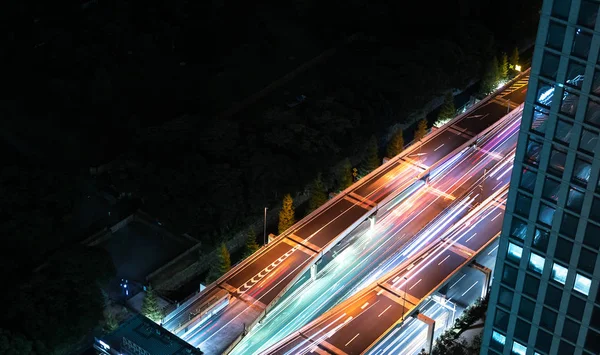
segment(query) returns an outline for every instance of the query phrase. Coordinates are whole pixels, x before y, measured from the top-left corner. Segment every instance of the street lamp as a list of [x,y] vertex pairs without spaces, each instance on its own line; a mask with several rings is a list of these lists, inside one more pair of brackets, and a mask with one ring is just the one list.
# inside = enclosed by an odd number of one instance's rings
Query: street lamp
[[265,247],[267,243],[266,238],[266,231],[267,213],[267,207],[265,207],[264,210],[264,221],[263,236],[263,240]]
[[404,320],[405,309],[406,295],[406,290],[408,278],[407,280],[406,276],[403,276],[403,278],[405,281],[404,290],[403,301],[402,318],[402,323]]
[[521,67],[520,65],[515,65],[515,70],[518,72],[520,72],[522,68]]

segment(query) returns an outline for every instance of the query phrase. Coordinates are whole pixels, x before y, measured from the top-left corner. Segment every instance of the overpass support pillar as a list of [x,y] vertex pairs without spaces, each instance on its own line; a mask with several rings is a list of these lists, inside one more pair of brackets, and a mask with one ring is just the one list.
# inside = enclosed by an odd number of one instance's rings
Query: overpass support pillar
[[369,217],[370,224],[370,228],[371,230],[375,227],[376,219],[376,215],[374,214]]
[[311,280],[315,281],[317,278],[317,264],[315,263],[311,265],[310,272],[311,276]]
[[492,270],[484,266],[479,264],[475,261],[473,261],[469,266],[473,268],[484,273],[485,279],[484,286],[483,284],[481,297],[484,298],[486,297],[490,284]]
[[425,344],[425,350],[427,354],[430,354],[433,346],[433,339],[435,328],[435,321],[432,319],[428,317],[423,314],[419,313],[416,318],[421,321],[425,323],[428,326],[427,331],[427,336]]

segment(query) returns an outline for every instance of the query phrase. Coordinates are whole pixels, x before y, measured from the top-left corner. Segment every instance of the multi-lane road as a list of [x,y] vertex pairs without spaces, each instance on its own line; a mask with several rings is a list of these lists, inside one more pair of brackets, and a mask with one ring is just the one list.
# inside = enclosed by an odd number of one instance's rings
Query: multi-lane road
[[376,210],[402,192],[414,187],[415,180],[423,175],[430,167],[456,157],[467,143],[497,124],[507,111],[523,101],[528,76],[524,76],[507,88],[473,110],[455,120],[449,125],[427,137],[421,144],[417,143],[404,154],[395,158],[298,223],[268,246],[264,248],[213,284],[194,303],[181,307],[169,316],[164,325],[169,331],[189,322],[191,312],[207,301],[207,297],[218,288],[226,290],[233,296],[230,303],[224,310],[182,337],[208,354],[221,353],[245,332],[249,326],[264,315],[266,310],[318,259]]

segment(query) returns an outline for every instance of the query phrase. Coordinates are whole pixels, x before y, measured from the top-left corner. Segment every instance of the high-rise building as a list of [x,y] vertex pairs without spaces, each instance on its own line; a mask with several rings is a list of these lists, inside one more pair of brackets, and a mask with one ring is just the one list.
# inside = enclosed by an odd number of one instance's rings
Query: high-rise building
[[599,58],[600,38],[599,1],[585,0],[543,0],[528,90],[519,137],[504,222],[498,249],[498,254],[483,337],[482,354],[600,354],[600,181],[600,65]]

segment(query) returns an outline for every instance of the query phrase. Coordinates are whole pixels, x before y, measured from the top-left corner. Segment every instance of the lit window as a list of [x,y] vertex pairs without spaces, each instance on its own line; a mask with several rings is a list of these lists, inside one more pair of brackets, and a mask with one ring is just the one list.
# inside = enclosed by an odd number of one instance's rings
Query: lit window
[[512,352],[513,354],[524,355],[526,354],[526,347],[519,343],[515,341],[513,341]]
[[566,281],[567,275],[568,270],[564,267],[560,265],[555,263],[554,265],[553,263],[552,274],[552,279],[564,285]]
[[506,337],[503,335],[495,331],[493,331],[492,338],[495,341],[501,344],[501,345],[505,345]]
[[575,281],[574,289],[582,293],[587,296],[589,293],[590,288],[591,284],[591,280],[588,278],[577,273]]
[[545,262],[544,258],[534,253],[530,254],[529,264],[529,268],[532,270],[541,274],[543,270]]
[[522,247],[520,247],[512,243],[509,243],[508,250],[508,254],[507,256],[510,260],[518,262],[521,258],[523,250]]

